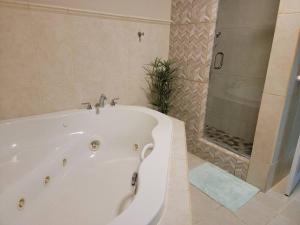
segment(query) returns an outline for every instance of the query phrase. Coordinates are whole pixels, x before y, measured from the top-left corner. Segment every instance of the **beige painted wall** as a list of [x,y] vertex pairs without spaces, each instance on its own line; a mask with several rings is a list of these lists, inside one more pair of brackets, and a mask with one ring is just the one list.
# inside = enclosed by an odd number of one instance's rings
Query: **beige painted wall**
[[[169,42],[169,25],[134,21],[107,19],[100,17],[58,11],[19,7],[13,4],[4,4],[0,3],[0,120],[17,117],[69,109],[78,108],[82,102],[89,101],[95,103],[102,92],[111,97],[120,97],[123,104],[146,105],[147,102],[143,88],[145,84],[143,66],[158,56],[167,59]],[[145,34],[141,42],[138,41],[137,32],[142,30]],[[170,12],[165,8],[164,15],[160,14],[161,18],[167,18]]]
[[300,2],[297,0],[281,0],[279,10],[274,37],[265,85],[263,95],[254,142],[254,147],[250,163],[250,167],[248,177],[248,181],[264,190],[268,189],[277,181],[288,173],[288,169],[291,160],[283,154],[279,152],[283,151],[278,144],[282,138],[279,132],[284,110],[285,103],[288,90],[288,85],[291,77],[297,46],[298,38],[300,27]]

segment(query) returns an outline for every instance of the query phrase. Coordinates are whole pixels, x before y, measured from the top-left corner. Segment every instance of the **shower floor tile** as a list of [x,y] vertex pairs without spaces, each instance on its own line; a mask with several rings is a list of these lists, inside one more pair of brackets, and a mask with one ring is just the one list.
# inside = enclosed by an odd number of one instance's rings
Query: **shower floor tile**
[[240,155],[249,157],[251,155],[253,144],[253,142],[249,142],[239,137],[233,136],[229,134],[224,131],[211,126],[206,125],[205,128],[204,132],[206,139],[227,149],[236,153]]

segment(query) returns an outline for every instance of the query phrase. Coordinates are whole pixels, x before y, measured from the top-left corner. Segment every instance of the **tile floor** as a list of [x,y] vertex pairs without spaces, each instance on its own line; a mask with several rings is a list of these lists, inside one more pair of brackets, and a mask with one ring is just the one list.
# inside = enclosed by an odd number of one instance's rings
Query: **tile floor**
[[[265,193],[259,193],[245,205],[235,213],[232,212],[222,206],[195,187],[190,185],[192,212],[193,225],[300,225],[300,184],[299,184],[291,197],[287,197],[282,194],[275,188]],[[204,163],[205,161],[190,153],[188,153],[188,162],[189,170]]]

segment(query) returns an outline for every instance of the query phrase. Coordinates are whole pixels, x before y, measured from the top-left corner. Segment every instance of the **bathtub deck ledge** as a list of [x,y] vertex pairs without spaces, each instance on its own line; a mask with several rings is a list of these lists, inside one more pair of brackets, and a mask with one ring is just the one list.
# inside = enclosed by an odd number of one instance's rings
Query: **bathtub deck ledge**
[[168,178],[168,187],[166,200],[164,210],[161,218],[158,225],[192,225],[191,209],[190,196],[188,180],[187,152],[185,130],[183,122],[176,119],[172,119],[173,125],[172,152],[171,152],[169,173]]

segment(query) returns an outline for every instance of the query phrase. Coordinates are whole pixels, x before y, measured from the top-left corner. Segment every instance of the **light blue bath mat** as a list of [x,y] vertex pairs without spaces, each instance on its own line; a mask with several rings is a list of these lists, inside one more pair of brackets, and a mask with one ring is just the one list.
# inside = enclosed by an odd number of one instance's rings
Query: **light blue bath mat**
[[209,163],[206,163],[189,171],[189,176],[190,182],[195,186],[212,198],[224,206],[232,211],[236,211],[254,196],[259,190],[255,187],[234,176],[223,170]]

